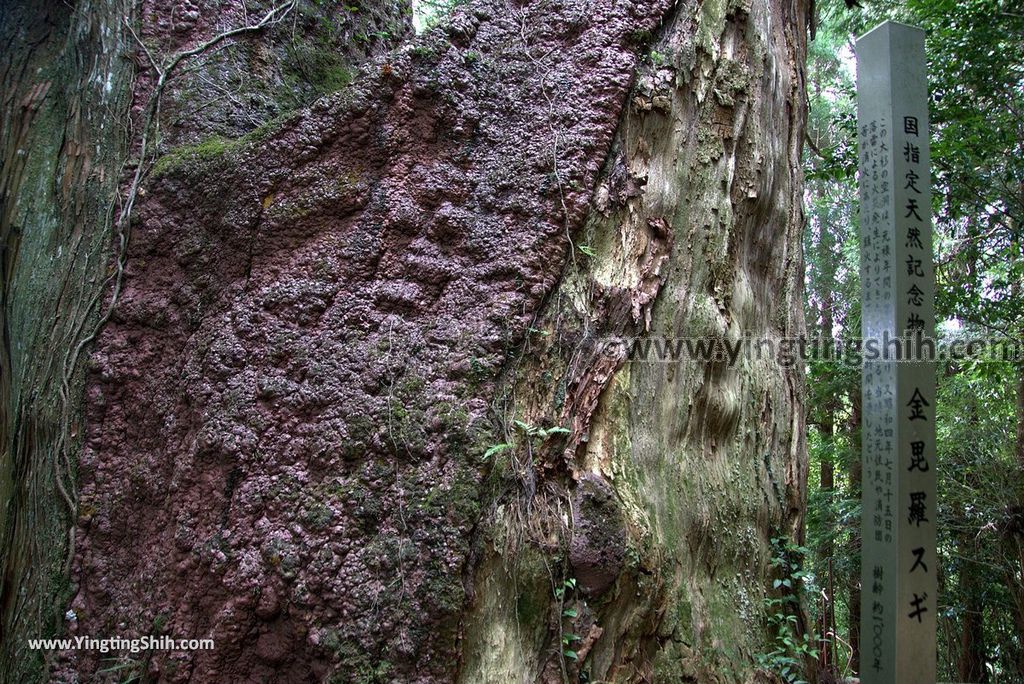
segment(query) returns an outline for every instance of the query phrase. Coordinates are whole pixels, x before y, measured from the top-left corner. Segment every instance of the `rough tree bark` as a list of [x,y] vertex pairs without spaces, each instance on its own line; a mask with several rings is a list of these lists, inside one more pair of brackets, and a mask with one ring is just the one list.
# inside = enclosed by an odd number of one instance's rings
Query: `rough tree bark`
[[92,335],[107,274],[110,216],[117,209],[113,198],[126,154],[125,116],[132,68],[118,54],[118,20],[128,12],[126,4],[82,2],[75,13],[65,2],[4,3],[0,8],[2,130],[0,134],[0,300],[0,545],[0,644],[0,671],[11,681],[40,679],[39,653],[28,653],[23,640],[30,635],[51,635],[60,630],[61,605],[69,600],[65,558],[74,517],[72,453],[81,446],[82,341]]
[[[4,529],[4,669],[23,679],[89,677],[109,667],[163,681],[770,681],[754,660],[772,647],[763,601],[771,591],[770,537],[801,538],[805,482],[801,374],[775,358],[740,362],[628,363],[614,337],[779,337],[802,333],[800,169],[806,6],[798,2],[601,0],[518,3],[483,0],[458,8],[447,27],[388,51],[408,30],[407,8],[387,2],[347,10],[327,3],[222,3],[219,11],[191,2],[41,8],[26,2],[4,17],[4,33],[20,42],[4,74]],[[44,666],[22,647],[26,638],[62,630],[73,634],[214,636],[216,650],[117,656],[68,651]],[[87,108],[86,131],[61,148],[31,107],[40,102],[63,132],[89,96],[111,99]],[[323,53],[316,11],[357,23],[325,38],[337,46],[374,43],[342,63]],[[63,354],[89,343],[90,324],[102,323],[86,369]],[[81,147],[88,162],[62,185],[67,156]],[[62,216],[73,190],[94,210]],[[267,25],[211,43],[225,29],[260,24]],[[67,489],[72,518],[60,511],[58,482]],[[118,226],[131,236],[125,253],[119,249]],[[60,579],[70,550],[70,583]],[[50,101],[56,83],[68,96]]]

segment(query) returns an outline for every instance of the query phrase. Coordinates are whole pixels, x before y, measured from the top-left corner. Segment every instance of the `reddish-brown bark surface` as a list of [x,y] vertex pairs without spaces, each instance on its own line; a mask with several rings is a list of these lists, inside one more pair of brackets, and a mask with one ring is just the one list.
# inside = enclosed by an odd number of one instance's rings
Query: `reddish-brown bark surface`
[[[0,35],[15,47],[3,60],[1,153],[0,414],[0,680],[221,682],[546,681],[761,681],[755,657],[765,642],[759,605],[770,586],[770,537],[799,538],[804,490],[800,370],[777,364],[627,363],[623,349],[595,342],[601,337],[788,337],[801,332],[800,169],[805,8],[802,2],[591,0],[468,3],[440,30],[412,40],[407,6],[386,0],[275,3],[264,0],[12,3],[0,6]],[[213,652],[62,652],[51,662],[24,648],[27,637],[58,636],[214,638]],[[123,280],[116,266],[120,235],[130,235]],[[271,16],[261,28],[211,39]],[[140,159],[144,180],[136,196],[131,182]]]
[[[481,454],[495,438],[486,417],[495,377],[561,274],[569,233],[581,222],[619,118],[642,43],[668,10],[669,2],[595,0],[520,7],[481,1],[458,11],[447,31],[375,61],[352,86],[241,142],[174,152],[158,167],[137,207],[122,294],[94,352],[86,393],[87,433],[80,468],[80,526],[73,570],[75,634],[164,634],[217,639],[214,652],[154,654],[144,667],[167,681],[312,681],[334,673],[347,682],[380,670],[403,681],[448,681],[458,669],[459,616],[472,593],[473,529],[480,516]],[[60,668],[86,675],[100,667],[99,654],[69,653]]]

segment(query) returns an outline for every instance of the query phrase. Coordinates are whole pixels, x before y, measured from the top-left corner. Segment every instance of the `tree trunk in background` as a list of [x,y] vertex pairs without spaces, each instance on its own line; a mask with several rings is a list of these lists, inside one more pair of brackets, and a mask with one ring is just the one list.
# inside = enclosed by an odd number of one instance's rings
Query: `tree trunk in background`
[[[859,519],[855,519],[852,524],[851,545],[855,550],[851,555],[854,561],[849,580],[849,626],[850,630],[849,641],[852,653],[851,658],[851,666],[854,672],[860,672],[859,664],[860,646],[860,615],[861,607],[860,564],[861,532]],[[853,435],[852,448],[855,458],[851,461],[850,477],[850,495],[857,501],[861,500],[862,488],[861,433],[861,394],[859,386],[850,396],[851,408],[849,423],[849,434]]]
[[[831,226],[823,225],[817,243],[818,250],[817,259],[821,275],[817,289],[819,299],[820,339],[831,343],[834,335],[835,321],[833,283],[835,278],[837,250],[834,240],[826,237],[831,234]],[[836,639],[828,635],[834,632],[836,623],[835,612],[835,600],[832,561],[834,557],[833,536],[826,534],[821,547],[821,557],[828,561],[828,575],[822,578],[823,601],[818,627],[819,648],[822,655],[820,662],[823,670],[836,670]],[[835,529],[836,522],[832,514],[835,504],[835,475],[834,450],[837,403],[833,396],[817,407],[818,425],[823,442],[829,447],[829,456],[820,459],[819,488],[826,496],[824,508],[828,516],[822,525],[825,530]]]
[[[831,536],[827,536],[822,545],[822,558],[828,561],[828,575],[821,578],[824,595],[821,614],[819,618],[818,630],[819,646],[822,653],[821,664],[823,669],[839,667],[836,661],[836,639],[829,634],[834,633],[836,624],[834,582],[832,560],[835,554]],[[820,465],[820,490],[827,495],[826,506],[830,514],[826,521],[829,526],[824,529],[835,529],[835,521],[831,514],[834,505],[835,491],[835,464],[827,458],[822,458]],[[835,438],[835,405],[828,404],[821,408],[821,421],[819,426],[823,440],[828,444],[832,444]],[[828,340],[832,339],[831,318],[828,325],[823,327],[822,338]]]
[[[1024,501],[1018,501],[1016,506],[1007,512],[1003,540],[1008,566],[1006,572],[1006,583],[1009,588],[1013,602],[1014,623],[1019,633],[1024,635]],[[1017,388],[1016,397],[1016,431],[1017,481],[1024,480],[1024,364],[1019,364],[1017,368],[1016,381]],[[1018,643],[1015,656],[1018,672],[1024,672],[1024,644]]]
[[[960,623],[959,646],[956,661],[958,681],[966,683],[987,682],[987,671],[985,667],[986,655],[984,636],[984,585],[980,580],[981,574],[966,557],[962,562],[958,575],[958,594],[964,598],[965,604]],[[973,544],[973,539],[960,539],[959,551],[966,555]]]
[[[80,635],[214,637],[215,651],[121,655],[118,676],[144,675],[163,681],[597,681],[754,681],[756,655],[773,649],[765,618],[772,536],[801,541],[805,486],[801,373],[779,359],[629,363],[614,337],[780,338],[802,333],[801,166],[806,6],[799,3],[568,0],[520,5],[482,1],[459,7],[447,27],[384,54],[408,29],[404,8],[361,4],[350,28],[317,35],[323,3],[286,5],[264,29],[229,38],[194,56],[163,87],[122,18],[133,15],[137,34],[162,66],[233,26],[251,25],[274,8],[228,2],[216,14],[186,2],[72,11],[55,2],[56,19],[41,19],[29,2],[3,24],[23,64],[5,72],[5,123],[20,116],[27,136],[54,139],[19,103],[31,93],[63,125],[81,92],[121,103],[85,108],[95,120],[86,150],[111,156],[99,174],[95,159],[79,173],[107,184],[83,193],[97,208],[80,229],[56,215],[43,233],[28,202],[63,210],[52,168],[76,146],[35,144],[16,177],[19,143],[4,139],[4,650],[14,681],[42,681],[43,666],[23,640],[63,629]],[[82,244],[96,245],[73,279],[76,303],[106,293],[80,315],[95,323],[112,303],[86,372],[68,375],[67,404],[57,403],[62,355],[90,333],[60,296],[61,259],[86,259]],[[68,548],[55,480],[65,449],[76,461],[67,484],[77,523],[70,586],[59,572]],[[105,211],[115,188],[134,205],[123,276],[109,266],[118,213]],[[50,669],[56,678],[88,678],[112,661],[81,651],[60,654]],[[139,71],[134,82],[123,60],[88,73],[104,40],[106,54],[131,53]],[[317,50],[325,41],[366,47],[343,63]],[[137,194],[121,161],[134,155],[147,173]],[[63,69],[44,93],[33,61]],[[67,35],[83,35],[74,62],[60,67]],[[115,139],[130,101],[136,133]],[[25,376],[26,359],[37,361],[51,376]],[[161,155],[155,164],[140,143],[143,130]],[[19,33],[29,18],[39,23],[38,38]],[[55,83],[73,95],[51,103]],[[366,55],[372,59],[358,75],[349,66]],[[57,345],[37,336],[65,330]]]
[[1017,465],[1020,473],[1024,474],[1024,364],[1018,364],[1016,371],[1016,437],[1015,450]]

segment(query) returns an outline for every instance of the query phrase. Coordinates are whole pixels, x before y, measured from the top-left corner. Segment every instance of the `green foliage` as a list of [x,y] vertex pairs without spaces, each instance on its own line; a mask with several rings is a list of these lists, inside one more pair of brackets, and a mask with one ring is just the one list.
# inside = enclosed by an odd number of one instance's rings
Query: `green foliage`
[[520,420],[515,420],[515,425],[523,431],[533,440],[539,442],[543,442],[556,435],[570,434],[568,428],[557,426],[546,428],[541,428],[530,425]]
[[[933,207],[936,225],[938,304],[940,313],[1019,335],[1024,306],[1012,289],[1024,279],[1022,226],[1024,218],[1024,14],[1012,0],[872,0],[861,13],[849,13],[831,4],[821,11],[818,37],[811,47],[812,65],[817,58],[820,75],[840,95],[822,113],[828,124],[845,133],[825,152],[836,165],[817,165],[811,176],[840,173],[852,179],[856,165],[852,86],[837,75],[836,64],[825,70],[819,60],[844,45],[851,56],[852,38],[888,18],[925,28],[929,78],[933,179]],[[814,140],[815,92],[811,91],[810,137]]]
[[575,578],[570,577],[563,580],[562,584],[554,588],[554,593],[560,612],[562,656],[570,660],[576,661],[580,658],[572,645],[580,641],[581,637],[565,630],[564,623],[571,622],[578,617],[578,611],[570,607],[566,608],[567,603],[575,593],[577,588],[577,582]]
[[386,40],[391,36],[391,32],[384,30],[379,30],[375,31],[360,31],[355,34],[354,39],[358,42],[367,43],[371,43],[377,40]]
[[418,44],[411,48],[410,53],[412,56],[423,59],[429,59],[435,56],[435,50],[429,46],[421,44]]
[[1024,587],[1021,582],[1019,559],[1024,558],[1024,466],[1015,456],[1015,369],[1009,364],[978,363],[947,368],[937,393],[937,460],[942,466],[938,483],[938,550],[943,592],[940,598],[939,644],[943,679],[959,680],[955,662],[961,655],[961,639],[969,613],[982,613],[981,650],[988,671],[999,681],[1017,680],[1024,662],[1024,646],[1014,618],[1024,607]]
[[575,578],[566,578],[561,585],[555,588],[554,591],[555,598],[563,602],[569,594],[570,595],[576,590],[577,582]]
[[651,63],[657,66],[661,66],[669,64],[670,60],[668,56],[664,53],[656,50],[652,50],[649,54],[649,56]]
[[[845,345],[860,334],[859,247],[856,228],[857,194],[855,174],[857,162],[853,74],[848,60],[852,54],[849,34],[832,22],[820,24],[816,39],[811,45],[808,68],[808,143],[805,202],[807,219],[803,248],[807,259],[805,312],[810,338],[834,339]],[[822,636],[823,666],[834,674],[853,674],[836,664],[837,634],[848,636],[858,619],[849,601],[859,583],[860,484],[858,479],[860,455],[859,436],[860,367],[835,360],[812,357],[808,364],[808,450],[809,462],[807,542],[812,551],[805,563],[820,588],[810,605]]]
[[[513,422],[517,428],[526,435],[528,448],[531,452],[555,436],[567,434],[571,431],[563,427],[555,426],[546,428],[536,427],[518,419]],[[483,459],[487,460],[506,451],[515,449],[516,444],[512,442],[496,443],[488,447],[483,455]]]
[[351,83],[354,77],[354,73],[343,56],[336,49],[316,45],[302,44],[290,48],[284,66],[286,70],[311,86],[317,94],[321,95],[336,91]]
[[158,178],[186,166],[201,166],[213,161],[222,159],[229,153],[237,148],[237,141],[219,136],[214,136],[194,145],[182,146],[171,151],[159,158],[153,166],[151,173],[154,178]]
[[803,597],[805,583],[809,578],[809,573],[803,568],[803,558],[810,552],[807,548],[797,545],[782,536],[771,539],[773,555],[770,564],[775,576],[772,587],[773,591],[764,599],[769,630],[773,637],[769,651],[756,656],[758,666],[781,677],[788,684],[806,684],[803,675],[807,660],[817,658],[818,652],[813,646],[812,636],[800,630],[798,614]]
[[[887,18],[925,28],[929,72],[938,319],[952,322],[939,335],[986,335],[1020,340],[1024,331],[1024,304],[1019,296],[1024,267],[1024,15],[1010,0],[874,0],[855,12],[834,0],[820,4],[817,38],[810,46],[808,73],[807,228],[803,244],[807,260],[806,309],[809,332],[846,338],[860,334],[857,222],[855,103],[853,81],[853,39]],[[1024,584],[1019,559],[1024,557],[1024,461],[1016,449],[1016,432],[1024,418],[1015,396],[1024,368],[1009,363],[975,362],[938,367],[937,417],[939,477],[939,679],[963,682],[958,664],[966,658],[964,631],[971,629],[989,677],[1014,682],[1024,674],[1024,649],[1018,624],[1024,624]],[[810,466],[807,540],[812,551],[807,564],[824,597],[809,606],[834,638],[824,642],[833,674],[841,674],[854,654],[849,646],[857,619],[855,599],[859,573],[860,421],[860,367],[815,359],[808,365],[808,442]]]
[[505,450],[513,448],[514,445],[510,443],[501,443],[493,445],[486,450],[483,456],[484,460],[489,459]]
[[148,174],[154,179],[183,170],[187,176],[190,171],[225,162],[248,146],[266,139],[288,119],[287,113],[271,120],[238,138],[227,138],[215,135],[193,145],[181,145],[170,150],[156,160]]
[[413,22],[417,33],[421,33],[441,24],[454,8],[464,4],[468,0],[416,0],[413,4],[414,12]]

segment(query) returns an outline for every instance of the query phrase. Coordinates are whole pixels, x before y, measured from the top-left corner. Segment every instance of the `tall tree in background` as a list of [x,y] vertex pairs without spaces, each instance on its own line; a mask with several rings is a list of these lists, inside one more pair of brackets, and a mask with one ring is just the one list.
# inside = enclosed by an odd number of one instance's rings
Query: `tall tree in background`
[[[629,363],[614,337],[778,338],[802,333],[801,184],[806,6],[802,3],[622,1],[467,2],[426,36],[409,41],[409,6],[398,2],[178,2],[4,3],[3,131],[0,176],[2,271],[1,670],[11,682],[107,674],[172,681],[558,681],[731,681],[780,674],[796,679],[809,628],[797,598],[805,479],[802,374],[784,361]],[[190,653],[65,653],[45,663],[26,638],[57,634],[214,636],[217,649]]]
[[[807,259],[807,317],[810,338],[825,345],[859,336],[859,272],[855,226],[856,188],[854,183],[855,153],[850,132],[855,120],[852,77],[844,58],[849,58],[849,36],[828,12],[834,9],[826,6],[809,53],[809,114],[807,138],[807,179],[805,199],[808,214],[804,242]],[[819,665],[826,672],[849,674],[857,669],[859,644],[857,616],[859,609],[860,492],[858,435],[859,429],[860,372],[834,355],[809,360],[809,451],[811,470],[808,512],[809,538],[819,598],[813,607],[817,615],[822,655]]]
[[[911,7],[929,28],[936,130],[936,185],[944,192],[937,213],[943,237],[939,255],[940,307],[963,323],[964,332],[1020,341],[1024,338],[1024,308],[1018,287],[1024,275],[1024,56],[1024,17],[1014,3],[991,0],[972,3],[922,3]],[[954,475],[943,488],[951,563],[947,579],[949,618],[957,643],[947,644],[953,664],[949,678],[969,682],[1024,676],[1024,520],[1024,445],[1024,363],[952,364],[939,397],[948,399],[942,456]]]
[[[1012,3],[999,0],[961,3],[938,0],[913,0],[897,3],[878,0],[861,12],[837,12],[829,5],[819,14],[821,44],[812,48],[809,79],[826,83],[822,99],[811,90],[809,230],[805,240],[811,260],[808,285],[809,318],[818,316],[816,303],[845,282],[852,335],[859,331],[856,275],[818,278],[836,263],[856,264],[839,251],[813,249],[821,241],[815,226],[826,219],[822,205],[853,206],[855,157],[851,93],[837,57],[852,54],[852,38],[888,18],[926,28],[930,78],[939,316],[957,323],[939,332],[948,339],[975,335],[1019,341],[1022,337],[1019,283],[1021,275],[1021,191],[1024,181],[1024,44],[1024,18]],[[961,359],[939,369],[940,552],[941,568],[940,677],[955,681],[1011,680],[1022,674],[1021,609],[1024,590],[1024,526],[1021,521],[1024,406],[1021,366],[1010,362],[965,362]],[[836,453],[848,453],[849,482],[856,483],[860,449],[844,450],[857,444],[856,428],[835,439],[828,439],[829,431],[812,424],[809,436],[811,465],[837,462]],[[828,491],[812,481],[809,539],[831,540],[841,533],[835,509],[829,519],[813,504]],[[833,383],[848,384],[838,366],[810,365],[810,388],[822,388],[810,406],[827,406],[823,398],[837,395]],[[840,545],[835,558],[828,555],[830,540],[815,560],[816,579],[830,566],[856,560],[856,547]],[[856,612],[851,600],[850,613],[839,612],[840,634],[848,633],[856,655]],[[857,222],[840,219],[831,224],[851,241]],[[854,427],[857,423],[856,388],[846,409]],[[844,500],[854,502],[860,494],[850,486]],[[822,140],[815,130],[833,132]]]

